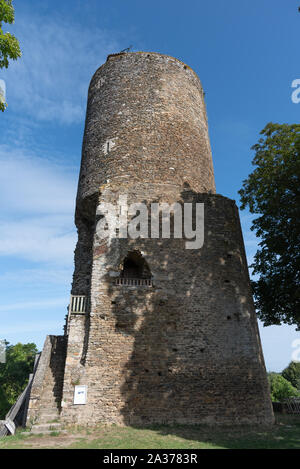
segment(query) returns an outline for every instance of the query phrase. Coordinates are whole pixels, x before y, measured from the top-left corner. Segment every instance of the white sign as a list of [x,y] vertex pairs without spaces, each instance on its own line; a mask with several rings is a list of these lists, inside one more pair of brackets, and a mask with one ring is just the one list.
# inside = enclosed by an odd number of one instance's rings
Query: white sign
[[87,386],[85,385],[77,385],[75,386],[74,395],[74,404],[79,405],[86,404],[87,396]]

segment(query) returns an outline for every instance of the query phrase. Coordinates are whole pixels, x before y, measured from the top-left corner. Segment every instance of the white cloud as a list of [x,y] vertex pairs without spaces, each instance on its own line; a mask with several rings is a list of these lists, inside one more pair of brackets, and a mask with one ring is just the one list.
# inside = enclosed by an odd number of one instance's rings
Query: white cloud
[[14,271],[7,271],[0,274],[0,284],[5,285],[14,285],[15,289],[21,286],[26,287],[28,292],[28,287],[42,288],[46,286],[70,284],[72,277],[72,268],[73,266],[70,262],[70,268],[65,267],[64,265],[60,266],[46,265],[45,267],[35,268],[22,268],[14,269]]
[[0,163],[1,167],[0,182],[0,256],[15,256],[35,262],[48,262],[66,266],[73,264],[73,253],[77,237],[73,219],[74,215],[74,205],[76,194],[76,176],[73,168],[68,168],[46,158],[41,158],[22,150],[16,150],[7,146],[0,146]]
[[71,262],[77,237],[75,232],[71,232],[72,222],[71,217],[66,217],[58,215],[24,219],[17,222],[9,222],[11,221],[0,222],[0,255],[12,255],[21,257],[36,262],[54,262],[58,264],[62,263],[64,265]]
[[48,155],[45,155],[41,152],[38,156],[30,151],[6,145],[0,145],[0,164],[1,168],[0,177],[0,198],[1,214],[12,211],[16,214],[34,213],[51,214],[69,214],[74,212],[74,208],[78,175],[74,168],[64,166],[48,159]]
[[18,335],[30,332],[30,333],[37,332],[46,332],[48,335],[53,330],[61,330],[62,328],[63,321],[55,320],[57,321],[44,321],[21,323],[18,322],[17,324],[9,325],[2,326],[0,332],[2,337],[6,336],[9,334],[18,334]]
[[[293,359],[292,356],[295,349],[293,345],[295,340],[299,338],[299,334],[296,330],[296,327],[283,324],[279,326],[273,326],[263,327],[262,321],[258,321],[259,328],[268,372],[271,371],[281,372],[289,363]],[[275,350],[280,350],[280,353],[274,353]]]
[[29,310],[31,311],[35,309],[41,310],[53,307],[62,306],[63,308],[66,304],[66,298],[60,298],[56,299],[50,299],[35,301],[26,302],[12,303],[5,305],[1,305],[0,308],[0,313],[4,312],[20,310]]
[[14,28],[14,32],[20,41],[23,54],[21,59],[11,64],[3,74],[7,84],[7,99],[11,110],[17,109],[18,113],[24,112],[32,118],[47,121],[53,121],[65,124],[79,123],[84,117],[88,84],[92,75],[101,64],[105,61],[108,54],[119,49],[117,44],[112,35],[97,28],[92,29],[77,23],[71,23],[65,19],[35,15],[25,16],[19,14],[17,23]]

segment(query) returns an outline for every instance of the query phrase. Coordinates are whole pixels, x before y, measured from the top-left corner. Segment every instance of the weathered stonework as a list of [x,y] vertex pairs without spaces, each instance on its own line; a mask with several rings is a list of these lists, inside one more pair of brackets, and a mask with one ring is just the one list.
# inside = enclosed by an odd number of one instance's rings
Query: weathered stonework
[[34,377],[31,389],[27,417],[27,422],[30,426],[38,422],[43,423],[57,419],[60,415],[62,395],[66,349],[67,337],[63,336],[47,336],[45,342]]
[[[76,212],[78,233],[72,294],[89,297],[89,307],[85,314],[70,311],[66,331],[67,350],[65,363],[60,418],[63,423],[93,424],[100,422],[123,424],[179,423],[240,424],[269,424],[274,422],[264,362],[253,303],[238,211],[234,201],[216,194],[202,86],[196,74],[182,62],[164,55],[144,52],[111,55],[95,74],[90,84]],[[149,208],[152,203],[204,203],[204,246],[200,249],[186,249],[186,239],[100,239],[96,231],[98,216],[95,209],[100,202],[116,203],[120,195],[127,195],[128,203],[145,202]],[[74,405],[74,387],[79,384],[87,386],[87,401],[85,405]],[[126,281],[131,269],[136,269],[141,280],[138,285]],[[135,259],[144,265],[134,266]]]

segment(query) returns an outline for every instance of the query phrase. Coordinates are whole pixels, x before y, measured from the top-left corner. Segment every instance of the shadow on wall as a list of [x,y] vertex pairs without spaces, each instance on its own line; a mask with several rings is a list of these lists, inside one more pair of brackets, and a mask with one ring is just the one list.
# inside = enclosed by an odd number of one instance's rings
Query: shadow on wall
[[[153,286],[131,288],[109,284],[109,293],[113,299],[112,312],[115,317],[115,334],[120,334],[124,343],[133,338],[130,355],[122,371],[122,383],[121,390],[123,406],[121,411],[125,425],[147,425],[155,423],[220,423],[263,422],[265,418],[270,420],[270,408],[267,393],[267,382],[260,347],[238,214],[234,202],[222,196],[196,193],[186,187],[181,194],[181,202],[196,202],[205,204],[205,237],[203,249],[185,250],[185,239],[127,239],[113,240],[122,254],[120,260],[121,264],[129,252],[145,253],[150,271],[146,275],[153,275]],[[131,268],[136,269],[132,262]]]

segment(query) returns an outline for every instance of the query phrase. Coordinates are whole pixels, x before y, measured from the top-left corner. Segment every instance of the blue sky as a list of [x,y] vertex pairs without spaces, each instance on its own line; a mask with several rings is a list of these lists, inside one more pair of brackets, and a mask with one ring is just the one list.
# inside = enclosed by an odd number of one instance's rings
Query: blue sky
[[[5,80],[9,108],[0,117],[0,336],[13,343],[34,341],[40,349],[47,334],[61,334],[68,303],[73,270],[73,254],[76,238],[73,216],[85,115],[86,97],[90,78],[109,53],[117,52],[132,45],[134,50],[154,51],[177,57],[193,68],[199,76],[205,90],[217,188],[217,192],[239,201],[237,192],[251,170],[252,153],[250,147],[257,142],[261,129],[269,122],[290,123],[299,122],[300,106],[291,102],[292,81],[300,77],[298,48],[300,32],[299,0],[216,0],[212,2],[201,0],[172,1],[98,0],[44,0],[40,2],[15,0],[16,24],[7,28],[20,39],[23,58],[0,72],[0,79]],[[291,360],[293,340],[300,338],[294,327],[276,326],[265,328],[259,325],[267,369],[280,372]],[[251,218],[247,212],[240,212],[249,264],[256,250],[257,240],[250,230]]]

